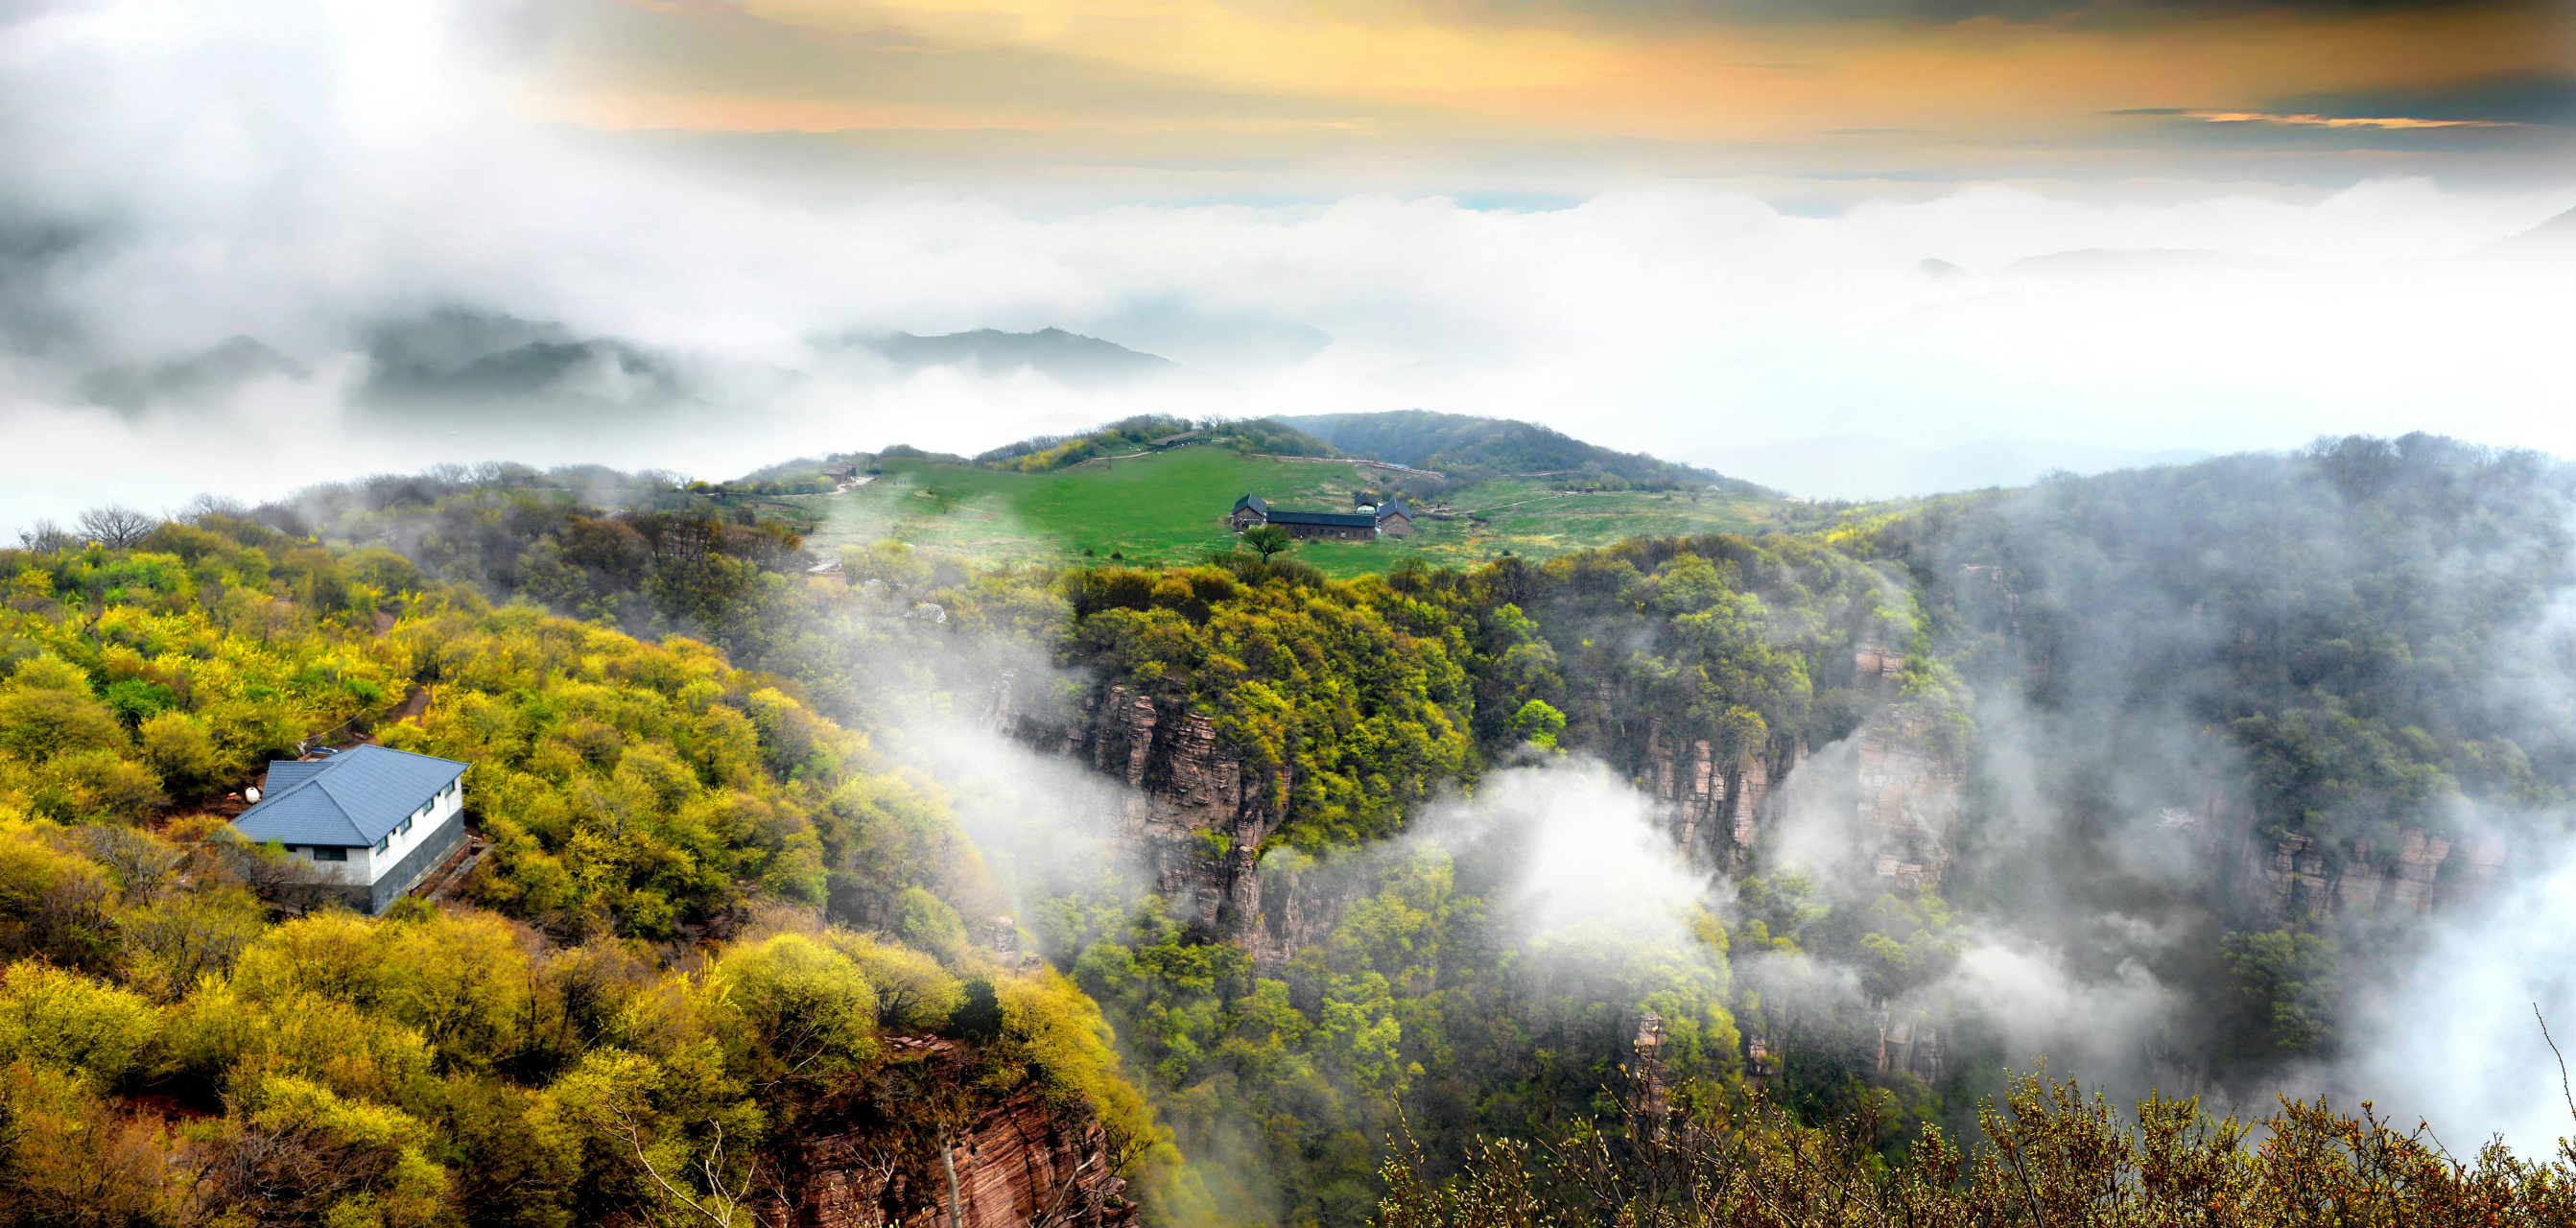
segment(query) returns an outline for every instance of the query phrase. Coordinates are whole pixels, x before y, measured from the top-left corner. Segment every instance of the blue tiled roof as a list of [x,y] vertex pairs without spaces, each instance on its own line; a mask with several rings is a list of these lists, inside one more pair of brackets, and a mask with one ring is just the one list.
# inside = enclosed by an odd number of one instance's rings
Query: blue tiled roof
[[275,840],[289,845],[371,847],[460,776],[468,764],[368,744],[319,761],[272,761],[267,796],[234,820],[235,830],[255,841]]
[[1248,508],[1258,513],[1268,515],[1268,509],[1265,501],[1255,494],[1246,492],[1235,504],[1233,510],[1238,512]]
[[328,766],[331,759],[312,761],[272,761],[262,786],[264,793],[270,795],[278,794],[308,779]]

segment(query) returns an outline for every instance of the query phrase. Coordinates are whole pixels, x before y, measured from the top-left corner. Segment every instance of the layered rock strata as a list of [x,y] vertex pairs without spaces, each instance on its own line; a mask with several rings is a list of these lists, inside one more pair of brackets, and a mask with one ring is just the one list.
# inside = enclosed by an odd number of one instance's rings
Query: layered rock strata
[[1111,1228],[1131,1222],[1136,1213],[1101,1121],[1085,1107],[1052,1105],[1027,1082],[998,1096],[977,1086],[971,1049],[952,1039],[892,1036],[890,1062],[869,1077],[853,1079],[810,1109],[795,1140],[782,1150],[775,1187],[752,1208],[764,1228],[1060,1228]]
[[1129,785],[1115,822],[1122,843],[1139,859],[1176,917],[1254,952],[1267,971],[1283,965],[1298,947],[1317,939],[1330,922],[1294,905],[1264,912],[1264,878],[1259,861],[1260,846],[1277,830],[1283,815],[1277,801],[1293,788],[1293,770],[1284,768],[1267,780],[1222,746],[1213,719],[1116,685],[1085,697],[1078,712],[1060,726],[1034,724],[1012,714],[1007,678],[995,694],[996,729],[1063,757],[1080,759]]

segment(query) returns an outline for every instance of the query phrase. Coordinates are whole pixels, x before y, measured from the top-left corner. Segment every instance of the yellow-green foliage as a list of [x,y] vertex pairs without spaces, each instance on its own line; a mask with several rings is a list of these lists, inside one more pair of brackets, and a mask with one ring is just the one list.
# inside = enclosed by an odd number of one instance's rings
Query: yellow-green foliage
[[64,1071],[101,1086],[111,1086],[143,1070],[162,1026],[158,1010],[143,996],[67,971],[27,961],[0,970],[0,1062],[23,1061]]
[[376,1225],[391,1228],[433,1224],[446,1218],[448,1172],[425,1154],[434,1137],[424,1122],[391,1107],[343,1098],[325,1087],[293,1077],[271,1076],[248,1085],[240,1095],[237,1128],[246,1134],[306,1142],[344,1177],[357,1177],[357,1189],[326,1200],[320,1222],[330,1228]]
[[[18,1207],[112,1206],[131,1224],[218,1222],[411,1225],[502,1222],[563,1226],[677,1211],[718,1177],[737,1189],[757,1156],[792,1134],[801,1105],[845,1078],[872,1078],[889,1058],[880,1032],[940,1029],[974,980],[998,997],[1002,1018],[964,1082],[997,1095],[1030,1082],[1052,1103],[1098,1110],[1124,1163],[1159,1161],[1170,1149],[1138,1090],[1121,1077],[1112,1038],[1096,1007],[1052,971],[1003,974],[974,946],[953,943],[942,960],[879,936],[818,924],[811,912],[778,903],[737,943],[663,965],[637,940],[600,937],[569,948],[516,921],[478,909],[405,908],[382,920],[329,911],[269,924],[225,876],[228,855],[137,838],[186,857],[187,874],[163,876],[131,900],[111,887],[112,870],[85,852],[84,831],[13,819],[0,825],[0,859],[24,899],[57,898],[68,884],[92,884],[92,929],[110,938],[95,976],[30,958],[0,965],[0,1122],[18,1132],[0,1155],[0,1191]],[[210,1114],[175,1128],[118,1098],[149,1090]],[[35,1165],[81,1164],[87,1185]],[[144,863],[151,857],[108,843],[110,854]]]
[[42,556],[0,553],[0,569],[16,572],[0,629],[0,803],[61,821],[138,819],[175,797],[184,800],[243,783],[266,759],[311,736],[383,713],[402,701],[414,663],[399,645],[370,636],[376,607],[393,599],[342,578],[340,561],[313,547],[289,551],[292,568],[273,566],[264,552],[198,533],[219,543],[188,557],[140,552]]
[[833,946],[796,933],[783,933],[729,950],[717,967],[732,1040],[768,1079],[830,1076],[856,1069],[877,1053],[873,1037],[879,1011],[875,991],[856,962]]
[[468,592],[422,589],[415,569],[383,551],[336,553],[209,517],[228,534],[169,524],[154,539],[167,553],[0,554],[15,579],[0,619],[0,809],[61,822],[129,822],[254,782],[264,763],[309,738],[346,737],[380,723],[420,685],[431,693],[426,714],[379,731],[387,745],[469,761],[468,803],[497,845],[483,897],[570,937],[597,930],[665,938],[752,894],[823,904],[870,924],[886,923],[901,892],[917,887],[980,903],[990,884],[942,805],[917,782],[875,771],[866,741],[823,720],[775,683],[732,669],[713,648],[677,637],[658,645],[517,606],[492,609]]
[[[971,1076],[995,1095],[1032,1079],[1052,1098],[1096,1104],[1121,1140],[1159,1137],[1088,1002],[1050,974],[1004,975],[965,936],[992,913],[995,890],[936,786],[877,762],[864,739],[813,714],[784,684],[732,669],[714,649],[678,637],[660,644],[447,590],[428,592],[399,557],[295,544],[251,526],[162,526],[149,553],[0,554],[8,594],[0,618],[0,1139],[0,1208],[12,1222],[383,1225],[663,1222],[719,1179],[735,1187],[832,1079],[871,1076],[889,1058],[880,1031],[943,1028],[975,977],[1016,1005]],[[474,889],[501,912],[407,901],[382,920],[326,911],[273,922],[281,865],[187,803],[248,784],[268,757],[322,733],[370,730],[388,745],[467,761],[469,818],[495,841]],[[751,927],[735,945],[651,945],[691,924],[787,917]],[[129,1098],[145,1092],[199,1115],[175,1127]],[[417,685],[431,696],[418,719],[387,720]],[[883,935],[820,924],[822,905]]]
[[932,955],[861,934],[837,930],[823,936],[873,987],[877,1022],[881,1028],[908,1031],[932,1030],[945,1025],[960,998],[961,986]]
[[1591,1122],[1556,1131],[1543,1153],[1524,1140],[1479,1139],[1461,1164],[1431,1165],[1418,1147],[1396,1156],[1382,1170],[1389,1191],[1373,1221],[1382,1228],[1661,1228],[1711,1224],[1824,1225],[1853,1228],[1951,1228],[2011,1224],[2225,1225],[2247,1227],[2450,1225],[2540,1228],[2576,1222],[2576,1147],[2534,1163],[2493,1142],[2472,1157],[2451,1154],[2424,1128],[2403,1132],[2365,1106],[2359,1116],[2285,1099],[2260,1119],[2214,1118],[2197,1099],[2172,1100],[2152,1093],[2128,1112],[2045,1076],[2011,1078],[2003,1098],[1982,1104],[1971,1152],[1933,1126],[1911,1145],[1900,1169],[1864,1145],[1875,1123],[1865,1115],[1823,1127],[1801,1123],[1774,1103],[1679,1099],[1662,1116],[1632,1102],[1615,1139]]
[[0,1197],[12,1223],[78,1225],[145,1225],[192,1222],[200,1218],[186,1170],[169,1162],[185,1145],[157,1116],[118,1113],[84,1079],[56,1068],[22,1061],[0,1067],[0,1109],[9,1124],[5,1167],[0,1167]]
[[1121,1158],[1149,1157],[1157,1161],[1178,1158],[1138,1089],[1120,1075],[1113,1034],[1097,1006],[1074,982],[1049,970],[996,982],[997,996],[1003,1011],[1006,1038],[1020,1046],[1050,1096],[1062,1103],[1087,1102],[1101,1115],[1116,1150],[1130,1154]]
[[1077,574],[1066,581],[1079,618],[1068,653],[1149,695],[1179,700],[1211,715],[1222,739],[1264,780],[1267,800],[1285,812],[1283,837],[1308,850],[1385,834],[1398,827],[1408,807],[1469,772],[1474,762],[1467,644],[1461,623],[1376,579],[1318,584],[1280,576],[1248,584],[1224,568],[1202,567],[1162,572],[1115,568]]
[[818,905],[837,890],[843,910],[863,916],[911,887],[974,895],[988,889],[944,809],[886,804],[915,790],[901,779],[862,771],[872,757],[864,739],[818,717],[781,690],[727,667],[715,650],[676,636],[659,646],[515,606],[479,615],[457,610],[405,622],[389,636],[415,657],[434,697],[426,714],[385,734],[390,746],[470,762],[467,791],[496,847],[483,898],[571,936],[603,929],[661,938],[748,893]]

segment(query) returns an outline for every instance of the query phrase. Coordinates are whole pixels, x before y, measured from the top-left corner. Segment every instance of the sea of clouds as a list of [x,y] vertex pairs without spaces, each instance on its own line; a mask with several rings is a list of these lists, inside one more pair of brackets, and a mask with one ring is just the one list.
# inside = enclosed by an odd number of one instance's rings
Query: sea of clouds
[[[1447,195],[1218,203],[1116,198],[1037,210],[926,183],[816,203],[530,116],[541,27],[515,8],[425,0],[206,6],[166,0],[57,0],[0,18],[0,529],[110,499],[164,507],[202,489],[256,497],[358,472],[488,459],[668,467],[712,479],[796,455],[901,442],[971,452],[1034,431],[1148,411],[1199,415],[1421,408],[1535,418],[1605,443],[1683,457],[1851,434],[1934,447],[1995,437],[2130,448],[2290,447],[2323,432],[2435,429],[2486,441],[2576,451],[2576,299],[2558,262],[2479,253],[2576,205],[2576,190],[2483,192],[2397,177],[2320,194],[2252,184],[2142,190],[2133,205],[1967,182],[1930,201],[1862,203],[1832,217],[1791,216],[1752,196],[1687,182],[1612,191],[1543,211],[1476,210]],[[1080,391],[1035,374],[895,368],[837,338],[1052,325],[1155,350],[1217,378]],[[380,403],[387,348],[441,315],[510,322],[580,351],[544,396],[469,406]]]

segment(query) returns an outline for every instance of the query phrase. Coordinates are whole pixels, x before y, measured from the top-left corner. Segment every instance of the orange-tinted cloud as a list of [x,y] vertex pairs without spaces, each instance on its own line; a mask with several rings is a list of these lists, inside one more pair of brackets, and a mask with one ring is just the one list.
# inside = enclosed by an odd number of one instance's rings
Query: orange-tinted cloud
[[[2429,87],[2469,79],[2560,71],[2570,45],[2557,8],[2527,5],[2156,5],[2108,21],[2103,5],[1950,6],[1938,19],[1789,20],[1784,8],[1733,21],[1726,10],[1617,14],[1428,5],[1160,0],[635,0],[608,4],[569,41],[534,106],[551,116],[602,128],[783,131],[1007,129],[1148,141],[1157,133],[1234,133],[1249,141],[1318,131],[1409,140],[1803,144],[1836,133],[1932,133],[1946,143],[2008,148],[2094,140],[2131,129],[2108,117],[2152,108],[2205,121],[2380,131],[2493,127],[2477,120],[2317,114],[2274,107],[2274,99]],[[1920,9],[1847,3],[1844,12]]]

